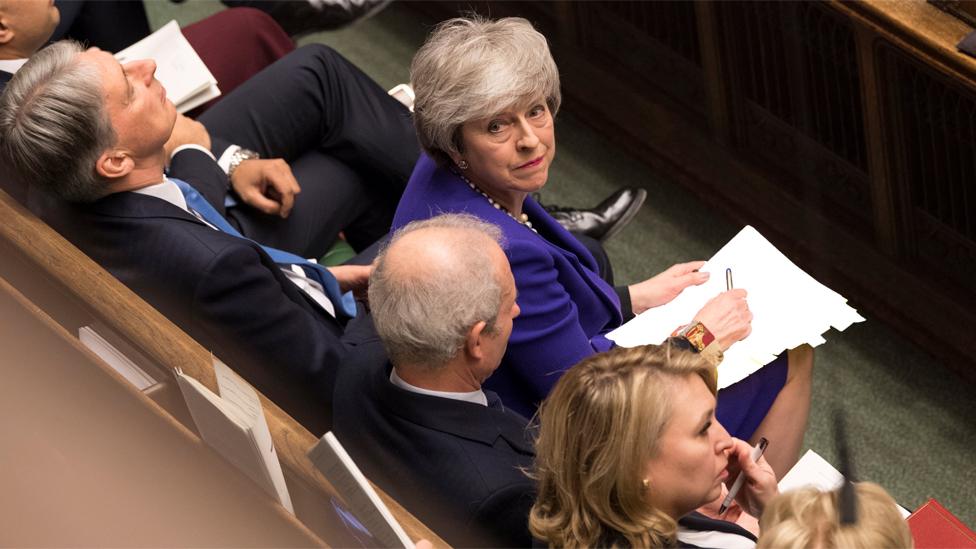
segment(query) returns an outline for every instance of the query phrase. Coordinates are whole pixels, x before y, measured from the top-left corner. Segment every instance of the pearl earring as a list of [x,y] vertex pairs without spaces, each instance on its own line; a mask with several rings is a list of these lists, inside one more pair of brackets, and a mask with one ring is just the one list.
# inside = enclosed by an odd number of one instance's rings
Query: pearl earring
[[650,484],[649,479],[646,478],[642,480],[642,489],[646,492],[649,488]]

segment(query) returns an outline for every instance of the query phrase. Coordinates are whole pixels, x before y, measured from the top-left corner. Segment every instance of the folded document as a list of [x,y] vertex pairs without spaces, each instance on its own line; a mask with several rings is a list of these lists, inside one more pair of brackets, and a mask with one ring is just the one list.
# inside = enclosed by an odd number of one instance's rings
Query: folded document
[[753,314],[752,331],[748,337],[732,345],[718,369],[719,389],[738,382],[774,359],[776,355],[805,343],[815,347],[826,341],[822,335],[832,327],[841,332],[853,323],[865,321],[847,302],[845,298],[820,283],[794,264],[751,226],[746,226],[700,269],[712,275],[703,285],[688,287],[671,302],[644,312],[608,335],[618,346],[631,347],[646,344],[660,344],[678,327],[688,323],[709,300],[726,290],[726,268],[731,269],[734,286],[747,290],[749,307]]

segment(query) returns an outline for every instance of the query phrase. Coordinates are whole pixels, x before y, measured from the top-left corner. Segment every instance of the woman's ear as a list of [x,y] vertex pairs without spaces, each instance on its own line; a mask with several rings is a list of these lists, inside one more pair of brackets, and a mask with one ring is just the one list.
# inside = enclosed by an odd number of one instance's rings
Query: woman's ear
[[135,165],[133,160],[130,155],[123,151],[118,149],[110,149],[103,152],[96,161],[95,171],[102,177],[111,181],[115,181],[129,174],[133,170]]
[[448,154],[455,165],[459,165],[460,166],[464,161],[463,157],[460,152],[449,152]]

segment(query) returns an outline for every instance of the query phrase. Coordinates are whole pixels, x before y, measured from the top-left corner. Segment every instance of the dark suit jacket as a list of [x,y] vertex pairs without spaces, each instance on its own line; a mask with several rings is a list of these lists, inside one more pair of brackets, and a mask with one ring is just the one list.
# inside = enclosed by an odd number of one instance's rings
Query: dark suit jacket
[[13,75],[5,71],[0,70],[0,94],[2,92],[8,82],[9,82]]
[[[350,321],[350,333],[344,335],[344,327],[297,288],[257,244],[216,231],[181,209],[155,197],[125,192],[110,195],[91,204],[67,205],[58,202],[58,210],[45,210],[43,217],[75,245],[204,345],[314,432],[319,434],[328,428],[329,404],[337,363],[346,355],[346,340],[354,339],[357,321]],[[227,178],[211,158],[199,151],[189,150],[179,153],[172,162],[171,175],[190,182],[222,213]]]
[[[534,484],[519,468],[529,468],[534,457],[530,436],[526,432],[526,420],[512,411],[405,391],[389,381],[390,366],[377,342],[357,349],[340,372],[334,403],[334,432],[364,473],[453,546],[531,546],[526,518],[535,496]],[[497,396],[486,390],[490,402]]]
[[621,324],[622,318],[619,299],[613,288],[599,277],[593,256],[530,197],[526,199],[523,207],[538,235],[490,204],[481,194],[473,190],[457,176],[444,168],[439,168],[425,154],[417,164],[397,210],[393,224],[395,229],[413,220],[427,218],[442,212],[466,212],[499,226],[508,242],[504,246],[515,280],[521,314],[514,320],[513,330],[502,365],[485,385],[498,392],[505,404],[529,418],[558,379],[561,372],[594,353],[608,350],[613,345],[604,335]]

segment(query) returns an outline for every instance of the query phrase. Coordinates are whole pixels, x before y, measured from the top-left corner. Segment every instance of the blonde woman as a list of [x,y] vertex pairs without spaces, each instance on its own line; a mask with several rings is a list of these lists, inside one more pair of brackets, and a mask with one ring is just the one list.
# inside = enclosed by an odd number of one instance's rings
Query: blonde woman
[[892,497],[879,485],[868,482],[855,484],[857,521],[850,525],[841,525],[839,518],[839,492],[820,492],[814,489],[803,489],[783,494],[771,501],[763,513],[760,523],[763,532],[757,546],[762,549],[800,549],[809,547],[859,549],[888,548],[910,548],[914,546],[910,530],[902,518]]
[[672,547],[676,546],[753,547],[757,538],[733,523],[710,519],[693,510],[720,497],[723,481],[741,472],[747,479],[736,500],[745,511],[760,517],[766,503],[777,494],[776,477],[764,457],[756,463],[748,459],[751,449],[746,442],[731,437],[715,418],[716,371],[699,355],[667,345],[618,349],[586,359],[565,373],[540,408],[536,467],[539,495],[530,513],[529,526],[534,536],[554,547]]

